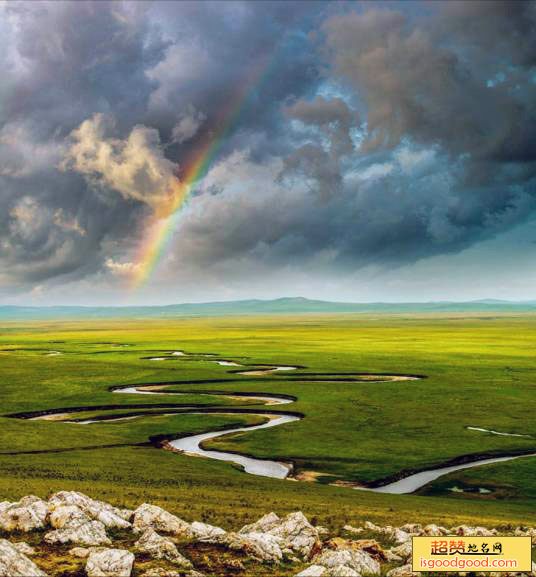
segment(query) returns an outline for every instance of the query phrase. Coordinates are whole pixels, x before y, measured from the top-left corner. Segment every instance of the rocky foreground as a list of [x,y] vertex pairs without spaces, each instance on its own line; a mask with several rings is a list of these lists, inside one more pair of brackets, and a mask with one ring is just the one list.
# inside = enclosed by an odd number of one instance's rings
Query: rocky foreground
[[[363,576],[412,577],[411,559],[412,553],[411,537],[415,535],[495,536],[497,530],[480,527],[457,526],[449,529],[435,525],[407,524],[401,527],[381,527],[367,521],[363,527],[344,526],[340,531],[345,537],[331,537],[325,529],[313,526],[300,511],[281,518],[271,512],[254,523],[232,532],[200,522],[189,523],[155,505],[142,504],[135,510],[122,509],[75,492],[62,491],[45,500],[30,495],[15,503],[0,502],[0,551],[0,577],[88,576],[93,577],[199,577],[205,575],[294,575],[298,577],[356,577]],[[536,545],[536,529],[519,527],[509,534],[530,535]],[[492,577],[523,575],[502,573],[482,573]],[[533,564],[532,576],[536,577],[536,564]]]

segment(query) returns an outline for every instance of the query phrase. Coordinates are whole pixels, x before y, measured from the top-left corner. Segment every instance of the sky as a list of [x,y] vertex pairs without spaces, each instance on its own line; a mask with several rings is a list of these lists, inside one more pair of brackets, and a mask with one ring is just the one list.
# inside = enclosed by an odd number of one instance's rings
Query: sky
[[299,2],[226,1],[182,2],[5,2],[0,2],[0,304],[140,305],[295,296],[354,302],[500,299],[536,300],[536,3],[511,1]]

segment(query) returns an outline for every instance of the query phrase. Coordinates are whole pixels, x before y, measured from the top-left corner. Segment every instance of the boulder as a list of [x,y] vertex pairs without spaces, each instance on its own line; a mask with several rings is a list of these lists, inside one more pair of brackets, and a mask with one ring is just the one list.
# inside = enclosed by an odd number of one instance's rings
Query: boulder
[[418,535],[422,532],[423,528],[422,528],[421,524],[408,523],[400,527],[400,529],[409,533],[413,535]]
[[104,502],[92,499],[84,494],[73,491],[62,491],[51,496],[49,500],[49,506],[53,509],[64,506],[74,506],[91,519],[101,521],[107,528],[127,528],[131,527],[129,520],[134,512],[127,509],[120,509]]
[[337,537],[331,539],[324,544],[325,547],[336,550],[345,550],[343,549],[364,551],[374,559],[381,562],[387,561],[386,553],[378,542],[372,539],[350,540]]
[[[365,524],[365,529],[371,531],[383,534],[398,544],[402,544],[411,539],[410,533],[400,528],[389,526],[382,527],[375,524],[367,521]],[[350,531],[356,533],[359,531],[350,526]]]
[[343,530],[353,534],[359,534],[365,531],[366,530],[362,527],[356,528],[350,525],[345,525],[343,528]]
[[403,562],[404,560],[403,558],[395,553],[392,552],[392,550],[386,550],[385,553],[387,562],[394,562],[398,563],[399,562]]
[[83,513],[81,509],[73,505],[64,505],[56,508],[51,512],[49,520],[51,526],[56,529],[62,529],[68,527],[77,527],[92,520],[87,515]]
[[364,525],[364,527],[365,529],[370,531],[381,532],[383,531],[383,527],[377,525],[371,522],[367,521],[366,521]]
[[405,543],[396,547],[392,548],[387,552],[398,556],[405,560],[412,557],[412,540]]
[[182,556],[178,551],[175,544],[168,538],[160,536],[152,528],[147,528],[140,538],[135,544],[136,549],[140,551],[148,554],[154,558],[159,559],[164,559],[185,568],[191,568],[192,564],[189,560]]
[[472,536],[485,537],[497,536],[497,529],[489,530],[483,527],[471,527],[464,525],[460,525],[451,529],[451,534],[462,536],[467,536],[474,537]]
[[411,540],[412,537],[410,533],[398,528],[391,528],[393,529],[386,534],[393,540],[398,544],[402,544],[406,542]]
[[17,502],[6,505],[6,501],[2,503],[2,507],[0,511],[0,529],[10,532],[13,531],[24,531],[26,532],[45,527],[49,510],[48,505],[45,501],[34,496],[26,496]]
[[46,533],[44,538],[47,543],[52,544],[60,544],[73,543],[93,546],[106,544],[110,546],[111,542],[106,533],[104,524],[99,521],[93,520],[80,525],[71,527],[69,526]]
[[413,572],[412,566],[411,564],[407,564],[402,566],[394,568],[387,573],[387,577],[419,577],[421,573]]
[[428,524],[430,525],[425,526],[423,530],[421,531],[420,536],[444,536],[449,535],[449,530],[444,527],[433,524]]
[[240,551],[249,556],[261,561],[280,562],[283,556],[282,546],[282,540],[268,533],[249,533],[244,535],[236,533],[225,533],[203,539],[202,542],[224,546],[232,550]]
[[333,550],[326,549],[313,558],[313,564],[325,567],[329,575],[362,575],[366,575],[375,576],[380,575],[380,564],[367,553],[360,550],[343,549]]
[[216,535],[222,535],[226,533],[226,531],[218,527],[195,521],[190,526],[190,530],[194,538],[201,540],[212,537]]
[[316,545],[320,542],[318,530],[310,524],[305,516],[300,512],[295,512],[288,515],[281,519],[274,512],[266,515],[253,524],[244,526],[239,532],[240,535],[262,534],[269,535],[278,538],[285,553],[295,553],[299,555],[304,559],[308,558]]
[[22,555],[31,556],[36,555],[36,552],[34,548],[29,545],[25,542],[17,542],[11,544],[16,548],[18,552],[24,554]]
[[134,555],[127,550],[115,549],[105,549],[107,550],[93,552],[89,555],[86,567],[86,572],[89,577],[130,577],[134,560]]
[[143,504],[134,511],[133,524],[134,531],[142,533],[149,527],[155,530],[176,535],[191,536],[190,524],[175,516],[158,506],[147,504]]
[[157,567],[158,568],[152,568],[147,571],[140,577],[199,577],[204,577],[204,575],[198,571],[192,570],[186,573]]
[[46,577],[46,574],[40,569],[29,559],[7,540],[0,539],[0,577]]
[[295,577],[321,577],[328,574],[326,568],[320,565],[312,565],[295,575]]
[[174,570],[170,570],[159,567],[155,568],[152,568],[142,574],[142,577],[182,577],[183,573]]
[[268,531],[280,522],[279,516],[275,512],[271,512],[266,514],[254,523],[245,526],[240,529],[239,534],[256,533],[263,533]]

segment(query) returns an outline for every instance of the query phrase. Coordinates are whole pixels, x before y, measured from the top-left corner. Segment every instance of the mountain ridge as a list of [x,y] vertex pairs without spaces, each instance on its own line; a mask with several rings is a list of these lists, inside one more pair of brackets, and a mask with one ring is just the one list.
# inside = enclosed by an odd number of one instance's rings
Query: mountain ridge
[[374,313],[389,312],[393,313],[444,312],[492,312],[523,312],[536,311],[536,301],[511,301],[496,299],[484,299],[467,301],[389,302],[371,302],[363,303],[328,301],[298,297],[283,297],[275,299],[247,299],[231,301],[218,301],[198,303],[181,303],[165,305],[131,306],[86,306],[66,305],[42,306],[0,305],[0,320],[71,318],[157,318],[203,316],[223,316],[265,314],[317,313]]

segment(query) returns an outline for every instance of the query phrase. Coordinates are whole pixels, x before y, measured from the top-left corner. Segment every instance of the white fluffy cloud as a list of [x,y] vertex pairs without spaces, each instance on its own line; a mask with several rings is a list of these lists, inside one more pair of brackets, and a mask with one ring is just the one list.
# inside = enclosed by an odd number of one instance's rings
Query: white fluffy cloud
[[114,125],[113,120],[97,113],[91,118],[84,121],[71,135],[72,142],[61,165],[62,170],[71,169],[83,175],[94,185],[115,190],[126,199],[133,199],[148,205],[157,212],[165,215],[179,190],[180,184],[175,174],[178,169],[178,165],[167,159],[164,155],[157,130],[141,125],[136,125],[124,140],[111,135]]

